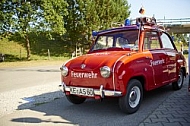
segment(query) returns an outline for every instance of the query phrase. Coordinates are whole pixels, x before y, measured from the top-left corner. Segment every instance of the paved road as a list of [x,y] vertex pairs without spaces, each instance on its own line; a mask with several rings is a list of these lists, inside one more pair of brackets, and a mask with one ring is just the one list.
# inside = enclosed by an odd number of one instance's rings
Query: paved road
[[53,66],[43,66],[33,67],[15,68],[0,68],[0,92],[9,91],[13,90],[18,89],[24,88],[31,87],[39,85],[45,85],[48,83],[50,83],[55,82],[60,83],[60,71],[59,69],[61,65],[57,65]]
[[[57,125],[64,126],[74,126],[78,125],[83,126],[95,126],[99,125],[104,126],[117,126],[115,125],[124,126],[171,126],[169,125],[176,126],[190,126],[190,94],[187,90],[187,78],[182,89],[178,91],[173,91],[171,85],[163,87],[159,89],[149,92],[145,93],[144,99],[140,108],[136,113],[128,115],[121,112],[119,108],[118,101],[117,99],[106,99],[102,102],[92,99],[87,100],[85,103],[78,105],[74,105],[68,102],[65,97],[56,87],[55,91],[53,88],[48,92],[33,94],[32,96],[28,96],[24,94],[21,98],[29,99],[33,99],[40,98],[43,102],[43,98],[50,97],[58,93],[54,98],[49,100],[51,102],[43,104],[44,102],[38,104],[32,100],[26,103],[22,101],[17,107],[18,110],[16,110],[11,113],[4,115],[0,117],[0,125],[3,126],[23,126],[27,125],[36,126],[34,125],[47,126]],[[32,71],[49,71],[47,66],[47,68],[31,70]],[[29,93],[32,87],[28,87],[24,89]],[[52,68],[50,73],[55,73],[54,68]],[[45,84],[41,80],[38,85]],[[32,104],[34,106],[28,106],[28,104]],[[23,89],[19,89],[17,91],[19,92]],[[23,71],[19,71],[22,73]]]
[[0,107],[1,105],[0,112],[0,117],[13,112],[17,109],[23,109],[35,106],[35,104],[43,103],[44,102],[48,102],[58,97],[62,97],[63,95],[62,93],[58,92],[58,84],[60,84],[60,71],[59,69],[60,65],[58,64],[59,65],[49,66],[28,67],[20,68],[0,68]]

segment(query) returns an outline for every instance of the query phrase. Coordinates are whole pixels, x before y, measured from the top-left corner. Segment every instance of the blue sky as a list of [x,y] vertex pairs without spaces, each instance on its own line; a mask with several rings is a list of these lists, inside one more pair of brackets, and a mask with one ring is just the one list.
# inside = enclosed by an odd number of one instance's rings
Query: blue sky
[[156,19],[164,19],[165,16],[165,19],[171,19],[186,18],[190,18],[190,0],[128,0],[128,2],[131,6],[130,10],[131,12],[130,18],[135,19],[136,17],[143,16],[139,14],[139,9],[143,6],[145,9],[145,16],[147,16],[152,17],[154,14]]

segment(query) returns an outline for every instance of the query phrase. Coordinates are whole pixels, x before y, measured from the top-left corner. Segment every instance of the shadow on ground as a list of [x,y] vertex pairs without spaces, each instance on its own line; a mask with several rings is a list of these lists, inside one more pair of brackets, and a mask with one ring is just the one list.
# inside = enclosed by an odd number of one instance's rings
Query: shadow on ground
[[[174,92],[171,85],[168,85],[153,91],[147,92],[144,94],[144,98],[142,104],[140,108],[136,113],[132,114],[126,114],[122,112],[119,108],[118,101],[119,100],[114,98],[110,99],[105,99],[101,102],[93,99],[89,99],[85,101],[85,103],[77,105],[74,105],[68,102],[66,98],[63,96],[55,99],[51,99],[54,101],[48,103],[31,107],[30,110],[45,113],[42,117],[50,117],[52,118],[51,119],[47,119],[35,117],[28,117],[27,113],[26,112],[27,117],[18,118],[14,118],[10,121],[16,122],[27,123],[40,123],[45,122],[57,124],[56,123],[64,124],[81,125],[81,126],[85,125],[89,125],[93,126],[98,125],[125,125],[132,126],[137,125],[145,119],[164,101]],[[36,97],[43,97],[48,95],[53,95],[54,93],[58,93],[59,92],[55,92],[52,94],[51,93],[47,94],[43,94],[39,96],[35,96],[28,98],[24,98],[27,99],[36,99]],[[18,107],[18,109],[24,109],[26,105],[23,104]],[[61,119],[62,120],[58,120],[52,119],[54,117],[60,117]],[[182,87],[186,89],[187,86]]]
[[21,102],[20,103],[19,107],[18,105],[18,110],[28,109],[29,108],[39,106],[46,103],[50,102],[54,100],[59,99],[62,97],[64,97],[63,93],[60,91],[56,91],[54,92],[44,93],[44,94],[32,96],[33,97],[23,97]]

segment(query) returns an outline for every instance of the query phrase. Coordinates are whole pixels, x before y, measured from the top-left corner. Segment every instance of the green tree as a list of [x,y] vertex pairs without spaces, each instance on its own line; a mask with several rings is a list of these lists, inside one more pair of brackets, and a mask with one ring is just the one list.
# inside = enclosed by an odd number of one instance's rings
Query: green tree
[[40,31],[45,31],[51,38],[51,33],[57,33],[61,35],[65,33],[63,16],[67,15],[67,11],[66,6],[67,8],[67,3],[63,0],[3,0],[0,4],[0,21],[1,31],[4,32],[15,32],[19,33],[21,37],[25,40],[26,44],[27,54],[27,58],[29,61],[31,52],[30,53],[30,48],[29,33],[32,32],[38,33]]
[[187,46],[188,44],[188,38],[187,34],[176,34],[172,35],[174,36],[174,41],[180,43],[178,42],[183,43],[184,46]]
[[100,30],[108,28],[110,28],[114,22],[122,22],[127,18],[128,18],[130,14],[128,2],[125,0],[67,0],[68,4],[69,4],[68,9],[69,15],[64,18],[65,23],[65,27],[67,31],[67,36],[70,42],[74,44],[74,45],[78,43],[82,44],[82,45],[90,43],[90,39],[92,31],[95,30]]

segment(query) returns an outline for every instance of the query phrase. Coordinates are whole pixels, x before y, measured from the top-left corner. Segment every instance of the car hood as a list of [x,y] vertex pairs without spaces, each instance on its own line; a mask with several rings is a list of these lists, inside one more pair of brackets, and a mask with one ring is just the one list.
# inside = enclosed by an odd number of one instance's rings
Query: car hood
[[[125,51],[108,51],[106,52],[102,52],[87,54],[73,59],[66,63],[66,65],[69,69],[76,70],[83,69],[88,70],[92,70],[99,69],[101,67],[105,66],[105,65],[110,67],[111,69],[112,67],[117,60],[121,57],[130,53],[130,50],[129,52]],[[82,63],[83,65],[84,68],[82,68]]]

